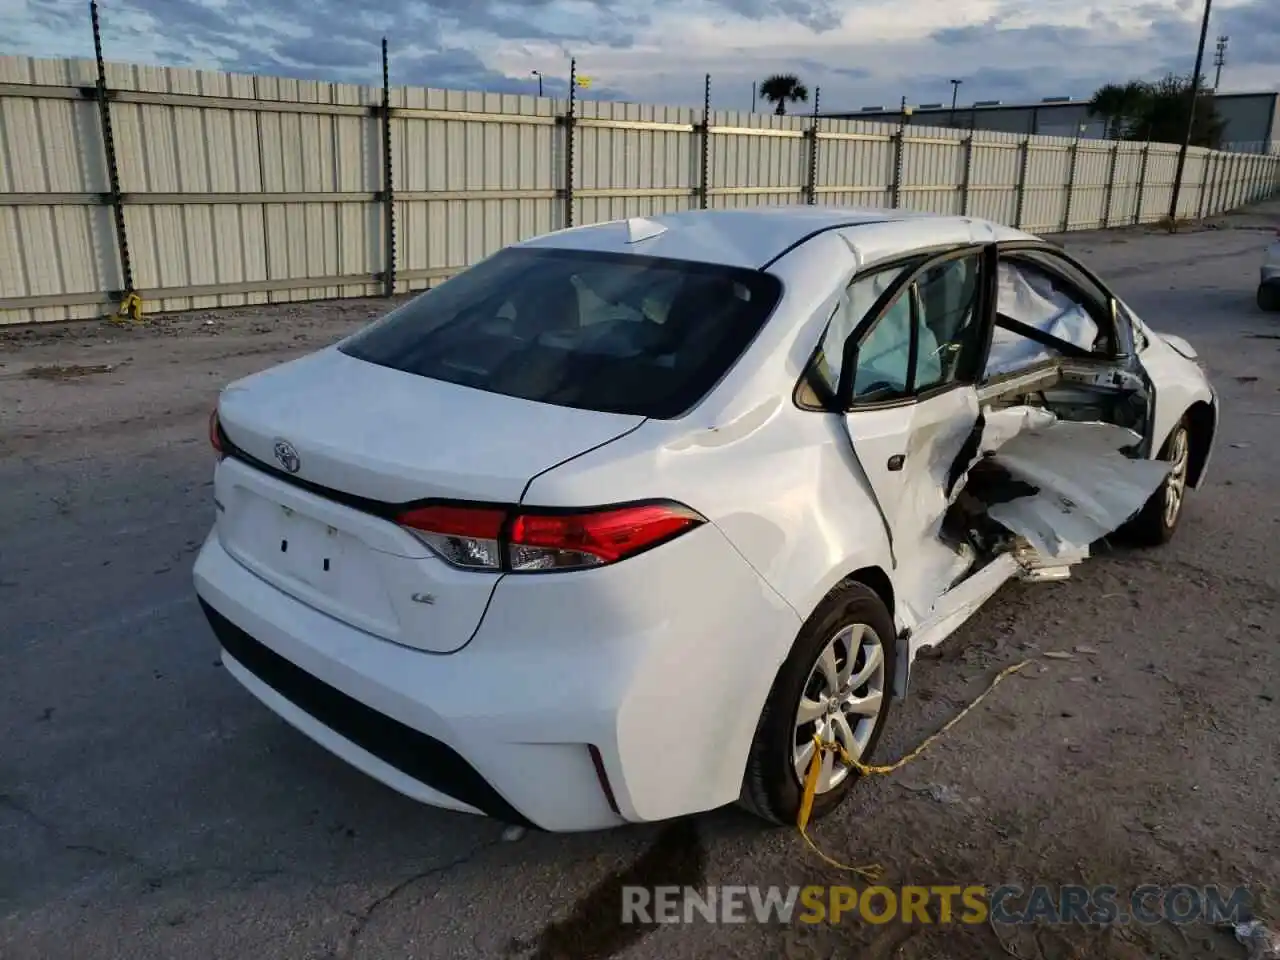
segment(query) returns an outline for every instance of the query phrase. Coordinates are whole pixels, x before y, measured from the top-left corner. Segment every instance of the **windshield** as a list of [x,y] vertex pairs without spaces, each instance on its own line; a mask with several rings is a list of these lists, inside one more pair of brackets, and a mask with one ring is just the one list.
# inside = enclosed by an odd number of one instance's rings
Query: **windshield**
[[510,247],[400,307],[340,345],[339,350],[355,358],[421,376],[534,401],[599,411],[659,418],[675,418],[697,403],[732,365],[761,328],[782,294],[778,279],[757,271],[635,255]]

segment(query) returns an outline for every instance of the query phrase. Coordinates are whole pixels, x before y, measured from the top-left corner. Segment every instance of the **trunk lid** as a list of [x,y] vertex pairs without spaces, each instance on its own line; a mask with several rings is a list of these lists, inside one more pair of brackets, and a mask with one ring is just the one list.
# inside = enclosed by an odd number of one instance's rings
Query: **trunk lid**
[[517,503],[528,481],[543,470],[636,428],[645,418],[550,405],[477,390],[366,363],[330,348],[230,384],[219,399],[219,417],[230,440],[247,454],[275,468],[287,468],[277,455],[277,444],[286,443],[298,459],[293,474],[300,480],[382,503],[402,503],[436,497],[493,502]]
[[636,428],[644,418],[565,408],[490,394],[372,365],[329,349],[231,384],[219,400],[219,420],[229,441],[246,454],[275,470],[274,474],[232,457],[221,461],[215,479],[218,539],[235,560],[286,594],[373,636],[428,651],[446,653],[464,647],[478,626],[500,573],[456,569],[437,557],[418,538],[394,522],[380,506],[437,498],[503,503],[518,503],[529,480],[546,469]]

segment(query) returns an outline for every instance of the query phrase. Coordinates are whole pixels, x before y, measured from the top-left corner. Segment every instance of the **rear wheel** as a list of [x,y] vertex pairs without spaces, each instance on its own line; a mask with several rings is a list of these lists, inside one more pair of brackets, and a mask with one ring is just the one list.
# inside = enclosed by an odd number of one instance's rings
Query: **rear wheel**
[[1257,293],[1257,304],[1260,309],[1266,312],[1280,312],[1280,282],[1272,281],[1260,283]]
[[1172,538],[1182,514],[1188,489],[1187,484],[1190,447],[1190,431],[1185,417],[1172,431],[1158,458],[1173,465],[1163,484],[1151,497],[1137,516],[1130,522],[1125,531],[1138,546],[1156,546],[1166,543]]
[[[839,586],[824,600],[802,628],[790,654],[779,671],[760,720],[750,753],[741,803],[758,816],[779,824],[795,824],[800,806],[804,781],[815,749],[814,737],[838,741],[854,760],[868,761],[887,718],[896,653],[893,621],[883,601],[871,589],[857,582]],[[811,819],[826,815],[838,807],[859,776],[827,754],[823,758]]]

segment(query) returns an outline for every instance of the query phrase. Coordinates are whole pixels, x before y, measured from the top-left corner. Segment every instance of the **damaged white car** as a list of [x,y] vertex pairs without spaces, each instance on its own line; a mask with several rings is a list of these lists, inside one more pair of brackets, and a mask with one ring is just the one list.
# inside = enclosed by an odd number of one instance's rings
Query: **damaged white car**
[[[1217,423],[1217,399],[1186,341],[1154,332],[1091,272],[1059,249],[1021,232],[969,218],[810,206],[692,212],[561,230],[505,249],[336,345],[228,386],[214,413],[216,523],[195,564],[195,585],[233,676],[283,718],[361,770],[426,803],[552,830],[582,830],[675,817],[740,800],[770,821],[794,822],[817,736],[866,761],[920,651],[945,639],[1008,579],[1056,580],[1116,530],[1149,545],[1169,539],[1207,468]],[[857,777],[828,758],[820,771],[814,816],[832,811]]]

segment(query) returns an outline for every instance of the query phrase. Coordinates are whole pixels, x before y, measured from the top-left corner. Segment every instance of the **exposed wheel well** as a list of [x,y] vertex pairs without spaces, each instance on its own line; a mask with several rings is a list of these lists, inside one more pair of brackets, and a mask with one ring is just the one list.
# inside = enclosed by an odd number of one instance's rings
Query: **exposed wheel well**
[[855,571],[844,578],[843,582],[858,582],[872,589],[884,603],[891,617],[895,611],[895,600],[892,582],[886,573],[878,567],[866,567]]
[[1209,404],[1203,401],[1198,401],[1189,408],[1184,416],[1188,425],[1189,439],[1189,457],[1187,483],[1193,487],[1197,486],[1205,467],[1212,444],[1214,429],[1214,419],[1213,412]]
[[[892,582],[886,572],[880,568],[872,566],[859,569],[847,575],[841,583],[857,582],[867,587],[876,593],[885,605],[892,620],[895,613],[895,597]],[[894,666],[892,688],[892,696],[901,697],[905,695],[909,681],[910,664],[909,659],[909,644],[901,639],[897,645],[897,662]]]

